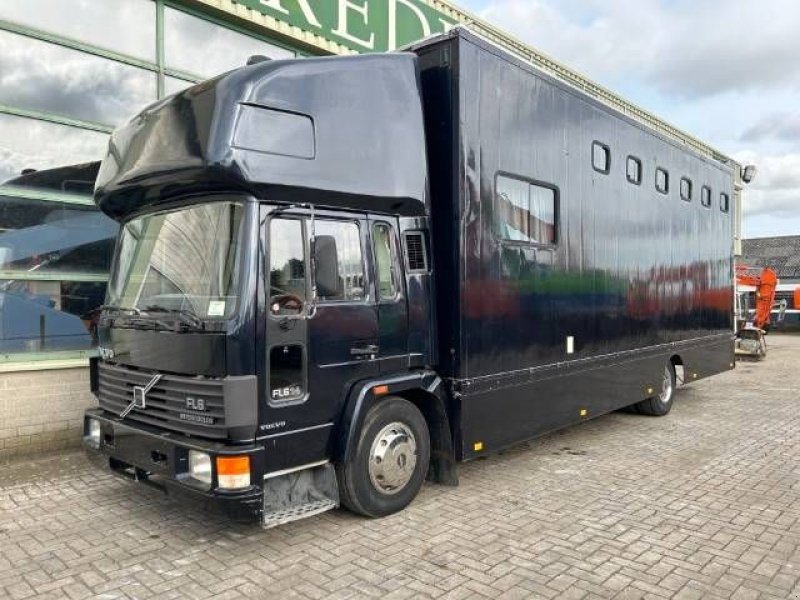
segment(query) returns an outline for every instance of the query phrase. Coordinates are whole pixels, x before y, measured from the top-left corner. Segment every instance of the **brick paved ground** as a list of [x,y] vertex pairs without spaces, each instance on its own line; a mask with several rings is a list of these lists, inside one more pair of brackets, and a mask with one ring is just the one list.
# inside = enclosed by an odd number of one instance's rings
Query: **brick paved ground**
[[223,519],[195,510],[187,510],[154,492],[91,469],[79,453],[0,468],[0,598],[150,598],[265,597],[287,598],[426,597],[449,598],[800,598],[800,416],[800,337],[772,337],[770,355],[764,363],[744,363],[736,371],[682,389],[672,414],[663,420],[618,413],[462,467],[462,487],[453,490],[428,484],[410,510],[389,518],[371,522],[339,511],[270,531],[226,523]]

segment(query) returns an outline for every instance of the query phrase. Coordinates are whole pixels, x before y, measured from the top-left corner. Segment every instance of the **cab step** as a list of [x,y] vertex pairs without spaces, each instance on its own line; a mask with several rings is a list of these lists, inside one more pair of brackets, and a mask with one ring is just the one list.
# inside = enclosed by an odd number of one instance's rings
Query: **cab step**
[[267,529],[325,512],[336,508],[340,505],[335,469],[331,463],[325,462],[300,467],[295,469],[265,475],[262,527]]

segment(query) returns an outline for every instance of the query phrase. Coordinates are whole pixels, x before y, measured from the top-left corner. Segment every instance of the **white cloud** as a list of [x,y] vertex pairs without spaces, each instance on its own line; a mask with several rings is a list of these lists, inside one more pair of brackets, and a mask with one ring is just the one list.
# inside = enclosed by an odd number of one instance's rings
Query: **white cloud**
[[775,156],[759,156],[752,152],[743,152],[735,157],[744,164],[755,164],[758,168],[758,174],[753,183],[747,187],[744,193],[743,210],[745,217],[764,215],[793,219],[800,217],[800,154],[790,154]]
[[744,142],[759,142],[765,140],[773,140],[792,143],[800,146],[800,113],[794,114],[780,112],[767,115],[761,118],[743,132],[740,139]]
[[580,19],[574,3],[559,4],[551,0],[493,0],[480,13],[484,18],[505,28],[537,47],[594,78],[607,82],[627,78],[643,81],[667,96],[693,98],[735,90],[768,89],[789,84],[800,90],[800,62],[796,59],[800,48],[800,11],[795,0],[706,0],[701,2],[644,0],[588,0],[580,4],[584,18]]

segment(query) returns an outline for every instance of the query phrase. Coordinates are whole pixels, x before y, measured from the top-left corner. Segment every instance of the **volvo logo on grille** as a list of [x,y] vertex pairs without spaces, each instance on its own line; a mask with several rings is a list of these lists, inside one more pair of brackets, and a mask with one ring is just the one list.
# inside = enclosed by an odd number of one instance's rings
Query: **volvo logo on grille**
[[134,386],[133,391],[133,400],[120,414],[120,418],[125,418],[134,408],[145,409],[146,407],[147,395],[156,384],[161,380],[162,376],[161,374],[157,374],[144,386]]

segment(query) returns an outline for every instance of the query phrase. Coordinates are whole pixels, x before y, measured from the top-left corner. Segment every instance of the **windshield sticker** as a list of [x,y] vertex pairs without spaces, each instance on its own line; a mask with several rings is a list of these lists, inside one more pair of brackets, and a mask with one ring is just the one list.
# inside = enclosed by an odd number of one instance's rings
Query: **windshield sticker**
[[218,300],[213,300],[209,302],[208,309],[208,316],[213,317],[217,317],[225,315],[226,302]]

